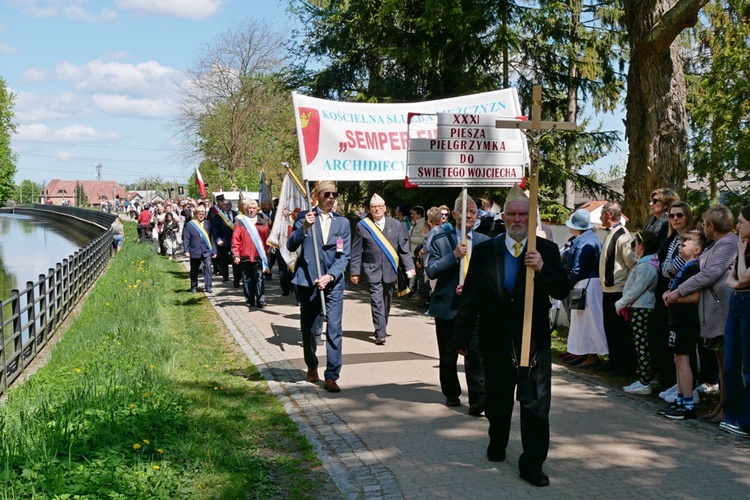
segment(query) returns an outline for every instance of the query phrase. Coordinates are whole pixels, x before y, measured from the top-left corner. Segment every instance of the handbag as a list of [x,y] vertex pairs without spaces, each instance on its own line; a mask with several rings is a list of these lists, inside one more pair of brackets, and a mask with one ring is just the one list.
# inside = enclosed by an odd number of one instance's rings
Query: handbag
[[590,279],[587,282],[586,287],[574,288],[570,291],[568,296],[571,310],[584,310],[586,305],[587,286],[588,286]]

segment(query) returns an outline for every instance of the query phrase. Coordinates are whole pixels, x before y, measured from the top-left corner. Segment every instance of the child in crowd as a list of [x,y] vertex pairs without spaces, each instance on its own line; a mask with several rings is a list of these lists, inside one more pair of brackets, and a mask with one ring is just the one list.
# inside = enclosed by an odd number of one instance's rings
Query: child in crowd
[[632,244],[638,260],[628,275],[623,291],[622,298],[615,303],[617,314],[626,317],[630,315],[631,327],[635,346],[638,365],[638,380],[622,389],[627,393],[647,395],[652,392],[650,381],[651,362],[649,350],[648,335],[648,318],[655,305],[655,291],[659,268],[659,262],[657,254],[659,243],[657,237],[651,232],[641,231],[636,234]]
[[[677,399],[665,409],[659,410],[659,414],[671,419],[677,420],[696,419],[693,395],[693,387],[694,379],[690,363],[690,355],[695,353],[700,332],[700,324],[697,304],[701,293],[697,291],[691,294],[681,298],[669,307],[668,314],[669,336],[669,345],[674,352],[677,386]],[[698,258],[707,244],[707,240],[704,234],[698,231],[690,231],[680,235],[679,255],[686,262],[670,283],[669,291],[674,290],[681,284],[691,277],[697,274],[700,270]]]

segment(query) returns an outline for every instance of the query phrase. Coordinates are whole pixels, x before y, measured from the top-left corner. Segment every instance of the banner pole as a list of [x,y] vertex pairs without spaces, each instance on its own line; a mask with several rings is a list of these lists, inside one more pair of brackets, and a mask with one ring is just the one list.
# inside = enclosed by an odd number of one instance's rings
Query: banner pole
[[[313,224],[309,230],[311,230],[316,268],[318,279],[321,277],[321,272],[319,254],[317,235]],[[327,322],[327,315],[325,299],[325,294],[323,289],[319,289],[321,304],[321,313],[323,317],[323,320]],[[311,195],[309,188],[309,181],[305,179],[304,186],[310,209],[313,210]]]
[[[461,241],[468,244],[467,238],[466,217],[467,195],[467,188],[465,185],[462,189],[462,207],[461,230]],[[465,276],[467,271],[466,266],[466,261],[463,257],[460,262],[459,286],[463,286],[465,280]]]

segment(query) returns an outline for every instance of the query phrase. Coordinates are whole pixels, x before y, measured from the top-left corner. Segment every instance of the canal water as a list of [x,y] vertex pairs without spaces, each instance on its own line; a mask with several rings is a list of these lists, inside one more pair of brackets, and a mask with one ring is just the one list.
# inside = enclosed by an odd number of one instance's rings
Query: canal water
[[37,282],[40,274],[45,274],[58,263],[89,243],[92,239],[90,234],[85,234],[65,224],[45,218],[18,214],[0,213],[0,300],[8,300],[12,289],[25,289],[27,281]]

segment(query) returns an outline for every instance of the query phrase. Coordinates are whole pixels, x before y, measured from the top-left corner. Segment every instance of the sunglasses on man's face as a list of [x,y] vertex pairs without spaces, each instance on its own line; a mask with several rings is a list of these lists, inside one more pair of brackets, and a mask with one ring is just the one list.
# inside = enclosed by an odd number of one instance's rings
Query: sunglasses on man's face
[[674,218],[682,218],[686,215],[683,213],[670,213],[668,217],[671,219]]
[[650,202],[651,204],[655,204],[660,203],[660,200],[655,198],[652,198]]
[[319,195],[326,199],[332,197],[335,199],[338,198],[339,194],[340,193],[334,192],[323,192]]
[[441,216],[444,217],[446,217],[450,214],[447,212],[441,212]]

